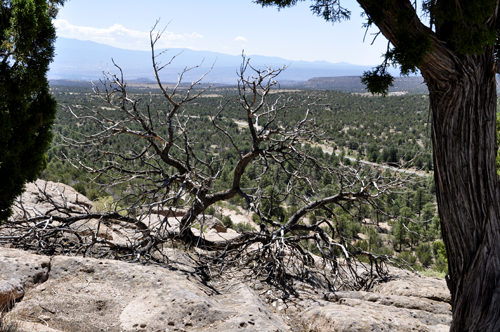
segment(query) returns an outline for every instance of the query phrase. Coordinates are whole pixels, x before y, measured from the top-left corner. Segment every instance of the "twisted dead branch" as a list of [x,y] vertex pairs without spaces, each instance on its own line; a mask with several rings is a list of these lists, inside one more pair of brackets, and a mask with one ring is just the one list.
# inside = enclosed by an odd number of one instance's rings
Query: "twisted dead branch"
[[[312,271],[320,272],[331,289],[345,288],[354,289],[368,288],[375,276],[386,276],[388,264],[399,264],[393,257],[358,250],[340,228],[334,208],[366,205],[384,215],[377,201],[384,195],[403,190],[413,179],[408,175],[398,173],[393,176],[384,176],[377,170],[360,164],[357,168],[342,165],[334,167],[311,155],[304,144],[314,144],[321,136],[321,130],[315,123],[315,102],[298,106],[293,99],[284,99],[277,94],[271,98],[271,92],[278,85],[276,78],[287,67],[258,69],[253,67],[244,55],[239,74],[237,102],[222,101],[209,119],[213,136],[220,133],[216,148],[199,151],[195,146],[200,139],[191,124],[193,117],[187,107],[207,90],[196,90],[201,79],[181,89],[182,77],[191,67],[180,74],[176,85],[172,89],[162,82],[160,74],[165,65],[160,65],[154,46],[162,34],[152,35],[151,39],[154,74],[167,107],[156,107],[151,97],[149,101],[139,100],[129,93],[121,68],[115,64],[119,74],[105,72],[100,84],[95,84],[93,90],[107,108],[71,107],[67,110],[79,121],[92,123],[95,131],[78,139],[66,137],[65,142],[69,148],[84,148],[85,154],[64,156],[73,166],[87,171],[91,181],[107,188],[128,186],[106,211],[95,211],[88,202],[69,202],[63,191],[38,185],[38,199],[49,207],[43,211],[29,210],[20,199],[16,204],[17,217],[3,223],[0,241],[47,254],[57,253],[112,258],[134,261],[144,260],[169,261],[162,250],[166,246],[193,248],[209,275],[216,276],[233,267],[244,266],[250,269],[253,275],[281,284],[288,284],[295,278],[308,278]],[[260,231],[247,231],[227,240],[211,240],[201,231],[195,232],[193,226],[197,222],[203,225],[209,206],[241,196],[248,213],[255,213],[260,221]],[[224,113],[231,107],[240,107],[246,121],[242,136],[235,136]],[[321,176],[333,176],[338,184],[337,193],[323,196],[311,176],[312,171]],[[276,218],[275,207],[291,199],[297,200],[297,210],[288,217]],[[112,142],[117,136],[134,136],[136,144],[125,151],[116,150]],[[244,186],[243,177],[251,164],[259,173],[248,187]],[[304,107],[302,118],[294,122],[287,119],[288,112],[295,107]],[[310,222],[309,216],[317,210],[325,211],[320,221]],[[120,241],[112,241],[106,234],[105,229],[120,235]],[[227,156],[230,150],[236,151],[236,159],[232,164]],[[265,177],[277,180],[266,187]],[[311,194],[305,196],[304,187]]]

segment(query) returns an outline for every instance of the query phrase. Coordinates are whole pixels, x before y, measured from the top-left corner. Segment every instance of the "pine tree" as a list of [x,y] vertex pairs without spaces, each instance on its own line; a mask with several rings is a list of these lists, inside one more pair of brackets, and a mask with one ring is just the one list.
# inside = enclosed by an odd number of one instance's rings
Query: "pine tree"
[[11,0],[0,3],[0,77],[0,221],[6,219],[11,213],[11,207],[16,197],[22,193],[25,183],[36,180],[37,176],[45,166],[45,152],[52,139],[51,129],[56,112],[56,102],[50,93],[46,74],[54,54],[55,29],[51,21],[57,13],[57,6],[62,4],[63,0]]

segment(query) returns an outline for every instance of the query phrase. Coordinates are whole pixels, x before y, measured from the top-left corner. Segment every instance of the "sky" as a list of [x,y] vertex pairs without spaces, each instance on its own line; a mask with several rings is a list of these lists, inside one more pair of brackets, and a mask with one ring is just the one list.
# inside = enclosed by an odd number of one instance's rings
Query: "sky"
[[264,8],[248,0],[68,0],[60,11],[55,23],[58,36],[95,42],[125,49],[142,50],[150,50],[150,31],[158,19],[157,30],[165,30],[156,48],[186,48],[238,55],[243,51],[248,55],[278,56],[290,60],[341,62],[364,65],[378,65],[381,61],[381,55],[387,50],[387,41],[380,35],[371,46],[376,28],[369,30],[364,41],[365,29],[361,27],[364,19],[360,17],[360,6],[353,0],[343,0],[342,5],[352,11],[351,20],[333,25],[314,15],[309,9],[310,1],[300,2],[296,7],[279,10],[273,6]]

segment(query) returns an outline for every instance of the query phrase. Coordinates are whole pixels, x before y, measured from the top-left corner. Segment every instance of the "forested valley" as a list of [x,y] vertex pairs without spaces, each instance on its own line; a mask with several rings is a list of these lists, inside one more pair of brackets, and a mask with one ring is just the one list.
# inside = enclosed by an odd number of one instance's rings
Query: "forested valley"
[[[268,102],[286,101],[288,106],[279,119],[270,124],[269,131],[290,123],[301,122],[306,108],[313,114],[309,119],[318,129],[317,133],[300,147],[320,163],[356,169],[369,162],[387,167],[373,169],[387,178],[402,174],[398,171],[403,168],[414,174],[400,191],[383,195],[378,203],[380,211],[370,205],[345,202],[331,207],[341,233],[352,246],[350,250],[361,250],[394,257],[427,275],[445,277],[448,265],[436,209],[430,136],[429,100],[427,94],[402,94],[383,97],[323,90],[276,90],[268,96]],[[105,167],[105,161],[88,154],[84,147],[73,143],[98,133],[100,129],[94,123],[76,118],[72,112],[79,114],[86,109],[98,109],[104,118],[115,111],[97,97],[90,86],[52,85],[51,90],[58,103],[58,111],[54,129],[54,140],[48,152],[47,167],[42,174],[43,179],[68,184],[94,201],[111,204],[121,202],[123,196],[140,188],[124,181],[110,188],[104,185],[110,180],[101,174],[90,174],[77,164],[66,161],[83,157],[98,167]],[[243,154],[250,151],[252,141],[248,140],[247,114],[237,107],[238,89],[234,87],[214,87],[184,107],[183,112],[178,114],[178,119],[195,139],[190,141],[190,147],[200,158],[223,155],[224,164],[216,165],[224,169],[213,184],[215,191],[232,178],[230,173],[238,159],[238,152],[227,139],[230,135]],[[313,200],[333,195],[342,187],[338,176],[318,171],[313,167],[305,171],[311,186],[303,186],[298,195],[286,195],[289,176],[280,169],[280,164],[251,163],[241,178],[241,187],[250,192],[257,187],[263,189],[261,207],[267,211],[274,221],[283,223],[306,203],[297,197]],[[143,149],[134,135],[118,135],[103,142],[107,151],[120,151],[126,155],[137,155]],[[138,87],[129,87],[129,94],[149,108],[168,109],[168,104],[159,90]],[[310,224],[329,216],[327,210],[317,209],[301,222]],[[248,208],[244,197],[237,196],[224,203],[224,208]],[[239,231],[256,231],[249,225],[234,225],[230,218],[222,213],[219,217],[226,226],[235,228]],[[227,134],[213,126],[212,120],[217,115],[218,124]],[[210,206],[205,214],[215,214],[217,210]],[[141,160],[135,166],[138,170],[145,166]],[[217,114],[223,104],[223,112]],[[258,215],[253,214],[257,224]],[[318,250],[311,246],[310,251]]]

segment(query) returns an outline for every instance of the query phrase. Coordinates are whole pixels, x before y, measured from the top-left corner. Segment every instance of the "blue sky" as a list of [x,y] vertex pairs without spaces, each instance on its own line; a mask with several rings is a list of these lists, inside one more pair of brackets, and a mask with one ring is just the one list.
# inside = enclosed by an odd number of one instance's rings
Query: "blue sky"
[[387,41],[380,35],[372,46],[374,29],[368,32],[366,40],[363,42],[365,31],[362,27],[363,20],[360,16],[360,6],[353,0],[343,0],[341,4],[351,10],[352,14],[351,20],[333,25],[314,15],[309,9],[309,1],[302,2],[294,8],[289,8],[279,11],[273,7],[263,8],[249,0],[140,0],[69,0],[61,10],[56,21],[57,34],[62,37],[93,41],[124,49],[149,50],[149,32],[157,19],[161,19],[158,28],[166,28],[158,48],[189,48],[238,55],[244,50],[247,55],[256,55],[276,56],[292,60],[347,62],[354,64],[375,65],[381,62],[380,57],[387,47]]

